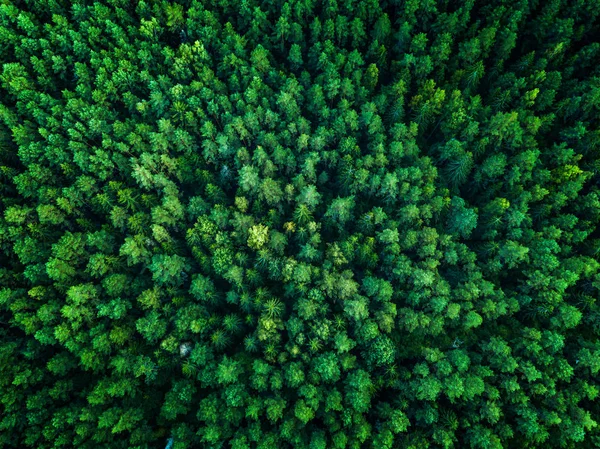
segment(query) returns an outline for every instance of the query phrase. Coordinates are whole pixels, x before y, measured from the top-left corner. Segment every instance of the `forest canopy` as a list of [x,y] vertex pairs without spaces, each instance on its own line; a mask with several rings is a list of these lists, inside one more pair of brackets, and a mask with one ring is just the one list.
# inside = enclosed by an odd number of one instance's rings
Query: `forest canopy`
[[421,449],[600,448],[600,77],[600,3],[594,0],[286,0],[99,0],[0,0],[0,448],[157,449]]

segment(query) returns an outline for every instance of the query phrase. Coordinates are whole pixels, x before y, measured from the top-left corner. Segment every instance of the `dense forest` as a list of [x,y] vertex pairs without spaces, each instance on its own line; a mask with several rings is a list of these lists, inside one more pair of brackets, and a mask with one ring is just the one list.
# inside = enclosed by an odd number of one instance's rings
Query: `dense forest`
[[0,448],[157,449],[415,449],[600,448],[600,135],[600,3],[595,0],[140,0],[0,0]]

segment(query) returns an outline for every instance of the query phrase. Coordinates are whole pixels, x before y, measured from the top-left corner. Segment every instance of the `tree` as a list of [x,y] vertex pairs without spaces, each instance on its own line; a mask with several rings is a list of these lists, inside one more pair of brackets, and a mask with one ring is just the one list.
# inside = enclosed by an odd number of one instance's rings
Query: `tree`
[[466,207],[466,202],[461,198],[453,196],[451,204],[452,210],[448,222],[448,231],[452,233],[458,233],[465,238],[469,236],[476,227],[478,216],[476,211]]
[[152,262],[148,267],[153,274],[153,280],[159,285],[180,285],[187,276],[186,271],[186,262],[183,257],[176,255],[171,256],[158,254],[152,257]]
[[339,198],[333,200],[331,204],[328,208],[324,216],[332,220],[339,226],[344,225],[347,221],[351,219],[353,209],[355,205],[355,198],[352,196],[344,198],[337,197]]
[[269,227],[261,225],[257,225],[249,228],[248,246],[253,249],[258,250],[266,244],[268,240],[269,232]]

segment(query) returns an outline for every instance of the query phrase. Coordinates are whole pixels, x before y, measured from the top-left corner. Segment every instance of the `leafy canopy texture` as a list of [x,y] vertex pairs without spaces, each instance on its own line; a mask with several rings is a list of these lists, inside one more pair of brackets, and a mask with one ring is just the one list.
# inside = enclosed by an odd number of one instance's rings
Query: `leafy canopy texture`
[[143,449],[419,449],[600,448],[600,105],[600,3],[595,0],[324,0],[140,0],[0,0],[0,448]]

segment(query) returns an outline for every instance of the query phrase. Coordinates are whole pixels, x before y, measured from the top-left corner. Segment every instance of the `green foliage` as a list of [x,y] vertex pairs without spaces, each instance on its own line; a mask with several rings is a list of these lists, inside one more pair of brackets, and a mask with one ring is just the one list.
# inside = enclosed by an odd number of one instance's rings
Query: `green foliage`
[[0,448],[258,448],[411,448],[600,448],[600,310],[600,132],[599,7],[595,1],[493,2],[335,0],[329,1],[78,1],[32,0],[0,4]]
[[261,225],[257,225],[249,228],[248,245],[249,247],[255,250],[259,250],[261,248],[267,243],[268,239],[268,227]]

